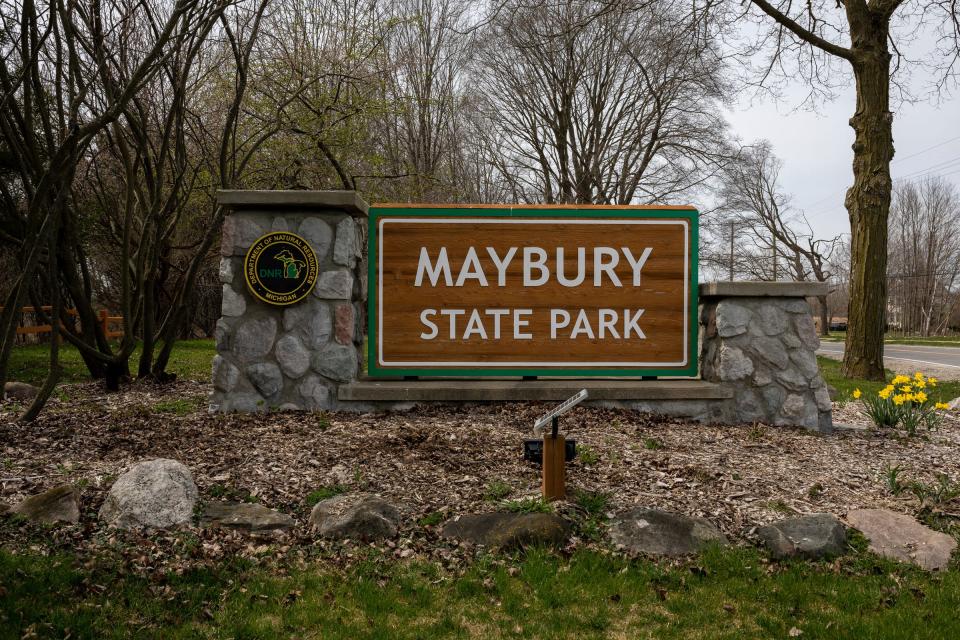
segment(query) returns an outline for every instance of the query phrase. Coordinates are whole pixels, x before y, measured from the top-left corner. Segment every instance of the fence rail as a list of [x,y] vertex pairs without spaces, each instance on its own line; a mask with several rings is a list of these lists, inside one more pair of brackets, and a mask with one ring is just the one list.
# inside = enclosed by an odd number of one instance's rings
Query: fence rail
[[[20,324],[15,331],[18,336],[33,336],[39,339],[40,335],[51,333],[53,327],[49,324],[26,324],[26,316],[37,314],[37,309],[32,306],[25,306],[20,309],[21,317]],[[108,314],[107,310],[102,309],[97,316],[98,321],[108,339],[122,337],[124,333],[122,329],[123,316],[113,316]],[[66,314],[74,318],[79,317],[76,309],[67,309]],[[53,309],[50,305],[39,307],[44,312],[48,313]],[[120,329],[114,330],[113,325],[121,325]],[[1,312],[4,306],[0,306]]]

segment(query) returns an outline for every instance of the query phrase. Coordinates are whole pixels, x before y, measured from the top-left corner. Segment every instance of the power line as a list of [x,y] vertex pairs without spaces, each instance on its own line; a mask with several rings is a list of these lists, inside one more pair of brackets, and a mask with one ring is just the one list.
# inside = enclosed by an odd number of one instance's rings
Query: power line
[[[901,158],[894,159],[890,164],[893,165],[926,153],[955,141],[960,140],[960,136],[956,136]],[[844,187],[843,189],[833,192],[822,198],[811,203],[807,208],[812,208],[845,192],[848,187]],[[897,179],[903,179],[911,176],[916,173],[922,173],[945,163],[941,162],[921,170],[912,172],[906,176]],[[832,212],[835,209],[829,209],[814,214],[810,214],[810,217],[815,217],[824,213]],[[944,162],[949,162],[960,159],[960,155],[954,158]]]

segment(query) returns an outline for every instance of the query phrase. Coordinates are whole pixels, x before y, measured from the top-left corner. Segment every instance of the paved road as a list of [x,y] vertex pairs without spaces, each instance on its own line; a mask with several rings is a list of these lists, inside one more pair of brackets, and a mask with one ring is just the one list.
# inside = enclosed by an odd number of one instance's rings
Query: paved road
[[[902,362],[913,362],[919,365],[933,365],[944,368],[960,370],[960,347],[918,346],[888,344],[884,345],[884,359],[887,367],[896,369],[895,365],[889,363],[890,359]],[[844,343],[823,342],[817,354],[840,357],[844,350]]]

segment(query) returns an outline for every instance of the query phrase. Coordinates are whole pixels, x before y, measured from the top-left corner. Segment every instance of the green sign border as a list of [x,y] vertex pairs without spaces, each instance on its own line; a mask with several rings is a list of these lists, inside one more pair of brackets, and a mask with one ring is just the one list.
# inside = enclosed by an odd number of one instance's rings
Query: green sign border
[[[557,377],[695,377],[698,373],[698,292],[699,212],[692,208],[577,208],[475,207],[471,206],[427,207],[371,206],[368,216],[368,299],[367,303],[368,337],[367,353],[368,375],[372,377],[424,376],[431,377],[499,377],[522,376]],[[424,217],[585,218],[686,218],[690,224],[691,241],[690,245],[689,292],[689,362],[685,368],[578,368],[532,367],[487,369],[483,368],[433,368],[427,367],[379,368],[377,357],[377,251],[377,231],[379,219],[387,217]]]

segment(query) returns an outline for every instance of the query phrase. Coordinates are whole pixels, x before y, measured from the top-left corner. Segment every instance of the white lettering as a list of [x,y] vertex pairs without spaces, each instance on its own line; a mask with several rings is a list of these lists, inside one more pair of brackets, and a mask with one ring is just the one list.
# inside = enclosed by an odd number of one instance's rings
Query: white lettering
[[426,326],[430,328],[430,333],[420,333],[421,339],[427,340],[431,340],[437,337],[438,333],[438,327],[432,320],[428,319],[428,316],[436,316],[436,309],[424,309],[420,315],[421,322]]
[[457,278],[455,286],[459,287],[463,286],[464,281],[469,278],[476,279],[482,287],[488,286],[487,280],[479,260],[476,250],[471,246],[468,251],[460,272]]
[[576,322],[570,336],[571,340],[577,338],[579,334],[584,333],[589,338],[593,340],[595,336],[591,325],[589,321],[585,310],[581,309],[578,314]]
[[560,284],[565,287],[573,287],[581,285],[584,282],[586,274],[586,249],[583,247],[577,247],[577,276],[572,279],[566,278],[564,272],[564,250],[561,246],[556,249],[557,263],[557,279]]
[[442,247],[439,252],[436,265],[432,265],[426,247],[421,247],[420,254],[415,282],[415,287],[421,287],[424,273],[428,275],[431,286],[436,286],[441,274],[443,275],[446,286],[453,286],[452,276],[446,248]]
[[628,247],[620,247],[625,257],[630,264],[633,270],[633,286],[640,286],[641,282],[641,271],[652,251],[652,248],[648,247],[644,249],[639,259],[635,259],[631,251]]
[[551,309],[551,339],[556,339],[557,335],[557,330],[568,326],[570,322],[570,313],[562,309]]
[[461,309],[441,309],[440,315],[449,315],[449,339],[453,340],[456,339],[456,317],[465,314],[465,310]]
[[[546,283],[549,278],[549,271],[546,267],[547,254],[546,251],[538,247],[525,247],[523,250],[523,286],[541,286]],[[531,277],[531,272],[534,268],[540,271],[540,276],[535,280]],[[535,253],[537,257],[536,261],[532,257]]]
[[479,311],[475,308],[471,314],[464,332],[463,339],[469,339],[474,334],[479,335],[481,340],[487,340],[487,335]]
[[638,324],[640,317],[644,314],[644,309],[638,309],[634,315],[629,315],[629,309],[625,309],[624,322],[624,339],[630,339],[631,331],[635,331],[639,339],[645,339],[646,337],[644,333],[640,328]]
[[[602,273],[606,273],[615,287],[621,287],[622,285],[614,270],[619,262],[619,252],[609,247],[598,247],[594,249],[594,287],[600,287],[602,283]],[[609,262],[604,261],[604,256],[610,258]]]
[[494,316],[494,339],[499,340],[501,333],[501,317],[510,313],[510,309],[487,309],[485,314]]
[[520,329],[529,325],[529,320],[521,320],[521,316],[530,316],[534,310],[530,309],[514,309],[513,317],[514,333],[514,339],[519,340],[528,340],[533,338],[532,334],[528,332],[521,333]]
[[618,312],[612,309],[599,309],[599,338],[604,339],[608,330],[613,338],[619,339],[620,337],[616,327],[619,315]]
[[498,271],[498,286],[502,287],[506,286],[506,273],[507,267],[517,252],[517,247],[510,247],[505,256],[501,259],[496,252],[495,248],[491,247],[487,247],[487,251],[491,259],[494,263]]

